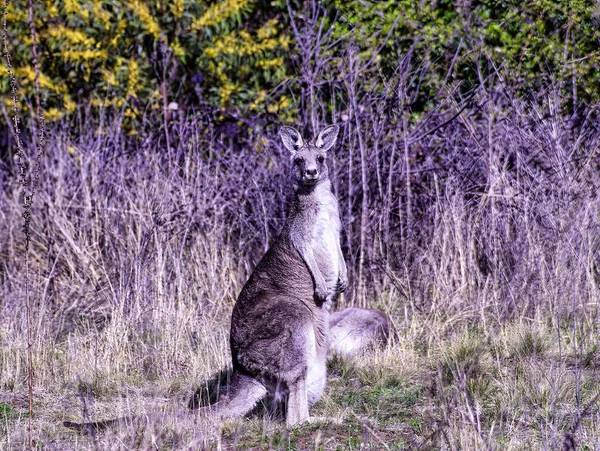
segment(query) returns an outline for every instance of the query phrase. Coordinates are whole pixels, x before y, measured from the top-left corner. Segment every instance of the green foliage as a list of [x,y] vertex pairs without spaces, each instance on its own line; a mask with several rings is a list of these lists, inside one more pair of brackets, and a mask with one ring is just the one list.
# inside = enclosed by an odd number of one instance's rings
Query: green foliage
[[[262,2],[247,0],[145,2],[138,0],[42,0],[36,12],[35,24],[38,32],[38,53],[41,57],[40,83],[43,93],[47,119],[52,120],[73,112],[77,105],[106,106],[124,110],[127,117],[136,118],[147,108],[165,108],[173,100],[185,103],[208,103],[218,107],[256,110],[265,107],[266,91],[281,81],[286,75],[283,57],[290,40],[282,33],[278,16]],[[31,43],[26,1],[10,2],[7,18],[11,40],[9,47],[16,75],[25,96],[31,98],[35,74],[31,61]],[[1,89],[8,103],[8,73],[4,64],[0,69]],[[283,97],[278,101],[284,106],[289,102]]]
[[367,2],[332,0],[329,4],[338,19],[335,23],[336,36],[352,35],[359,49],[359,55],[365,59],[371,58],[374,50],[381,47],[381,67],[389,75],[398,67],[398,59],[410,51],[417,70],[423,70],[423,78],[412,89],[416,91],[413,108],[421,109],[432,103],[439,92],[459,83],[464,91],[479,85],[482,79],[499,70],[504,83],[514,85],[524,96],[553,84],[562,86],[562,93],[569,98],[571,107],[600,100],[600,70],[598,44],[600,37],[600,11],[594,2],[561,0],[495,1],[456,2],[445,0],[433,3],[412,0]]
[[[40,80],[47,119],[53,120],[75,111],[76,106],[104,106],[123,111],[133,122],[149,109],[166,109],[172,100],[186,106],[206,104],[244,116],[261,112],[294,114],[295,108],[281,90],[273,97],[274,88],[299,69],[295,58],[301,50],[295,43],[287,3],[282,0],[218,0],[204,1],[180,0],[149,2],[138,0],[41,0],[35,14],[41,69]],[[564,96],[563,103],[571,110],[600,100],[600,70],[598,44],[600,37],[600,11],[594,2],[581,0],[524,0],[457,2],[445,0],[429,4],[414,0],[357,1],[328,0],[320,3],[327,11],[325,30],[333,26],[333,38],[341,38],[338,45],[327,49],[327,66],[334,72],[340,59],[347,57],[349,48],[362,62],[372,60],[371,71],[389,77],[397,73],[399,61],[408,54],[418,77],[410,77],[411,110],[416,113],[429,109],[440,95],[457,88],[464,93],[477,86],[490,75],[498,75],[524,97],[554,84]],[[7,18],[10,37],[9,48],[26,107],[31,102],[35,73],[32,66],[28,11],[24,0],[10,2]],[[7,68],[3,64],[0,68],[0,85],[6,104],[10,104]],[[379,80],[365,84],[367,90],[379,91],[385,88]],[[298,24],[307,18],[307,10],[295,17]],[[302,2],[291,1],[292,9],[302,8]]]
[[486,368],[485,347],[481,337],[476,332],[468,331],[459,336],[450,344],[441,357],[438,364],[438,370],[442,374],[444,383],[449,384],[454,383],[462,377],[466,379],[474,378],[479,375],[484,375],[487,373]]
[[6,419],[10,417],[14,414],[14,408],[11,404],[5,403],[0,403],[0,419]]

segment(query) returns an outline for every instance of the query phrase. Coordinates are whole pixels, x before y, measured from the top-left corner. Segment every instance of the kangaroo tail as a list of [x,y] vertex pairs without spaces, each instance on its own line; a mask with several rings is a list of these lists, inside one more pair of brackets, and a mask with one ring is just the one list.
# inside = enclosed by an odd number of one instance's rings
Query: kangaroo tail
[[103,431],[114,426],[130,423],[137,418],[134,416],[124,417],[115,419],[98,421],[85,423],[79,423],[71,422],[67,421],[63,422],[63,426],[70,429],[75,430],[87,435],[93,435],[94,433]]
[[211,378],[200,385],[188,402],[188,408],[191,410],[196,410],[200,408],[214,404],[224,395],[226,396],[230,389],[232,373],[232,368],[228,367],[215,374]]
[[249,376],[236,372],[232,372],[228,391],[224,394],[220,395],[219,400],[213,404],[200,409],[201,414],[208,417],[227,418],[242,417],[252,410],[260,400],[261,400],[267,395],[267,389],[261,382]]
[[[190,409],[194,410],[198,409],[201,416],[216,418],[227,418],[242,417],[252,410],[260,400],[266,396],[268,390],[261,382],[249,376],[229,370],[224,370],[216,378],[209,381],[197,390],[188,405]],[[129,416],[113,419],[82,423],[71,422],[67,421],[63,422],[64,427],[75,430],[87,435],[92,435],[110,428],[124,426],[144,419],[149,421],[154,414],[149,415]]]

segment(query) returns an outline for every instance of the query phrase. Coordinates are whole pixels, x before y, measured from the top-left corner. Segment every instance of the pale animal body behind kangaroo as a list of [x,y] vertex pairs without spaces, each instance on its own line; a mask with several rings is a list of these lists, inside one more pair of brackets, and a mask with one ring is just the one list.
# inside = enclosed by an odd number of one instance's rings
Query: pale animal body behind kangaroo
[[[286,406],[286,425],[291,426],[309,419],[308,407],[320,399],[326,384],[326,362],[329,345],[329,327],[328,308],[333,297],[346,289],[348,283],[346,267],[340,245],[340,221],[338,203],[332,192],[326,161],[327,151],[336,143],[339,127],[332,125],[321,131],[313,142],[306,142],[294,128],[283,126],[278,134],[292,157],[291,172],[294,196],[289,215],[283,230],[256,267],[240,293],[232,312],[230,342],[233,369],[228,394],[212,405],[201,409],[202,413],[218,418],[241,417],[253,409],[259,401],[268,395],[274,400]],[[118,419],[83,424],[64,422],[65,426],[80,430],[102,429],[127,419]]]
[[371,309],[366,309],[350,307],[330,314],[330,331],[329,335],[330,341],[330,355],[335,355],[343,357],[350,357],[367,353],[383,347],[387,344],[391,336],[395,336],[395,331],[389,316],[382,311]]

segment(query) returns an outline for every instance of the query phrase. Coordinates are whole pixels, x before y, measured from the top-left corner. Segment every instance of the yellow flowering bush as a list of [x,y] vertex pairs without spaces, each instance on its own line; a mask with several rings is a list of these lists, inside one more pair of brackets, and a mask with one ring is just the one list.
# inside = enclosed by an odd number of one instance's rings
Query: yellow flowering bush
[[[155,2],[139,0],[41,0],[35,13],[38,53],[40,60],[40,84],[47,120],[56,120],[75,110],[75,104],[106,108],[125,109],[127,117],[134,118],[147,108],[158,109],[176,99],[179,105],[208,103],[222,109],[253,110],[264,108],[266,100],[265,92],[285,79],[284,53],[289,49],[289,38],[282,32],[281,11],[266,2],[247,0],[228,0],[206,1],[178,0]],[[22,93],[31,98],[33,94],[35,75],[31,60],[31,45],[27,0],[10,1],[7,13],[10,52],[14,70]],[[0,88],[5,98],[9,97],[8,72],[3,64],[0,68]]]

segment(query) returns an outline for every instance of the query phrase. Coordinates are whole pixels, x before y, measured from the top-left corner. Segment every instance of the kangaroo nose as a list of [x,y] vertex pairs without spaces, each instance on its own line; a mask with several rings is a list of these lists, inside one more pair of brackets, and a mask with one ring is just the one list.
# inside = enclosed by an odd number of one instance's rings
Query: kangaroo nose
[[314,168],[315,169],[306,169],[306,175],[309,176],[316,176],[318,173],[318,169]]

